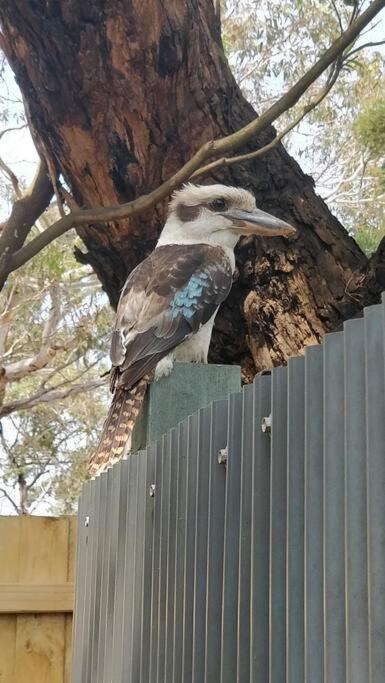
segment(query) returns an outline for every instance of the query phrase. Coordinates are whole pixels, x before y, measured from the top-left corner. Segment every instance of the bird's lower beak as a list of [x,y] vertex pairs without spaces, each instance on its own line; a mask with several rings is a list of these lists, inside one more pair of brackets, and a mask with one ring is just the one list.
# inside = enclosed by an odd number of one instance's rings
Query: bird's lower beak
[[224,212],[222,215],[231,220],[236,231],[243,235],[250,235],[252,234],[262,236],[283,236],[288,237],[296,234],[296,229],[289,224],[257,208],[252,211],[239,210],[235,209]]

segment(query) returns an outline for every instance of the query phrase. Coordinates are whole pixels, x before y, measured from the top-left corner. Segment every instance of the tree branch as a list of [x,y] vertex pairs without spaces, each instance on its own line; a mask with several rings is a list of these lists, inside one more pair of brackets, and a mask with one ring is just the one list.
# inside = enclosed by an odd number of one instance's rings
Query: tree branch
[[20,515],[20,511],[18,507],[11,497],[4,488],[0,488],[0,492],[3,496],[13,507],[17,515]]
[[53,289],[51,292],[51,310],[43,329],[41,346],[38,352],[34,355],[28,358],[12,363],[7,366],[1,368],[0,385],[21,379],[27,375],[44,368],[56,353],[59,348],[52,343],[52,338],[56,331],[60,322],[60,306],[58,296],[57,298]]
[[294,128],[300,123],[307,114],[320,104],[330,91],[337,79],[343,64],[343,60],[338,59],[334,68],[331,73],[331,76],[316,98],[304,107],[298,116],[282,131],[269,143],[261,148],[249,153],[232,157],[223,157],[212,162],[194,172],[190,178],[193,179],[200,175],[211,172],[218,168],[227,167],[233,164],[253,160],[265,154],[275,148],[284,137]]
[[21,188],[20,190],[19,180],[16,175],[12,170],[0,156],[0,169],[7,178],[8,178],[12,185],[14,191],[18,199],[20,199],[22,195]]
[[17,251],[11,249],[7,261],[0,265],[0,280],[4,281],[8,274],[22,266],[50,243],[73,227],[94,223],[113,221],[131,217],[151,208],[166,197],[201,168],[208,160],[238,148],[247,143],[285,112],[296,104],[301,97],[326,69],[328,69],[369,23],[385,6],[385,0],[373,0],[367,9],[352,20],[347,30],[342,33],[303,76],[282,96],[268,109],[244,127],[232,134],[220,139],[207,142],[171,177],[155,190],[130,202],[120,205],[72,211]]
[[[14,191],[18,199],[20,199],[22,195],[22,192],[20,188],[19,180],[16,175],[4,160],[0,156],[0,170],[7,176],[11,183]],[[7,134],[11,132],[19,131],[27,127],[26,123],[20,126],[16,126],[3,129],[0,133],[0,140]]]
[[8,415],[16,411],[28,410],[39,405],[49,403],[53,401],[66,399],[70,396],[75,396],[81,393],[91,391],[107,383],[108,378],[99,378],[85,383],[75,384],[64,390],[48,389],[36,392],[35,394],[27,398],[13,401],[3,405],[0,409],[0,418]]
[[47,170],[44,162],[40,161],[35,176],[29,189],[18,199],[14,203],[9,217],[3,226],[2,232],[0,234],[0,280],[2,280],[1,272],[8,273],[8,269],[7,264],[13,253],[22,247],[31,229],[35,222],[48,206],[53,195],[53,191],[51,183],[47,174]]

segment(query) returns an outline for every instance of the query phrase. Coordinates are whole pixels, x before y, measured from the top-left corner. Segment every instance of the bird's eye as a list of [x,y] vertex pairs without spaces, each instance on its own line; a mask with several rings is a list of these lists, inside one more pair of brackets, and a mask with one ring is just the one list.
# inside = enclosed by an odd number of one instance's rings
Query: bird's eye
[[223,198],[217,198],[212,201],[209,205],[212,210],[217,211],[217,212],[226,210],[228,207],[226,200]]

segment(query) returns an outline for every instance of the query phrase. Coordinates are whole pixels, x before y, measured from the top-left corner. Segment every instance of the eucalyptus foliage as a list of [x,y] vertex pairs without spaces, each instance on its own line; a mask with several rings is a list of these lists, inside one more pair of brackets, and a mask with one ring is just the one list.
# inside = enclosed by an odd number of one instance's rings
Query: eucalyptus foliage
[[[378,181],[378,166],[373,165],[370,151],[368,125],[363,135],[364,122],[372,122],[372,149],[380,133],[379,127],[385,84],[384,47],[375,45],[362,51],[357,51],[340,74],[336,83],[329,94],[283,142],[293,155],[300,159],[302,168],[312,176],[320,193],[348,230],[355,234],[359,244],[367,229],[373,231],[369,239],[364,239],[363,246],[375,249],[382,233],[385,201],[382,188]],[[347,26],[356,3],[349,3],[338,0],[327,2],[320,0],[262,0],[257,3],[252,0],[228,1],[223,5],[222,20],[226,52],[235,75],[247,98],[261,111],[308,69],[322,50]],[[303,106],[302,100],[294,110],[288,112],[278,121],[277,129],[282,130]],[[375,30],[361,37],[352,50],[367,42],[377,42],[379,38]],[[326,76],[308,91],[307,100],[314,96],[325,81]]]

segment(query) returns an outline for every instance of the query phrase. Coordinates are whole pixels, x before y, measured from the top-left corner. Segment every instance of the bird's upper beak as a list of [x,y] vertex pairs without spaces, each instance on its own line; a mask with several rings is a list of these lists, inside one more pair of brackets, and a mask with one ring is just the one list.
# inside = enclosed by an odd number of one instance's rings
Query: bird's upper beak
[[289,224],[259,209],[256,208],[250,211],[235,209],[230,209],[222,213],[223,216],[231,220],[234,228],[242,235],[250,235],[252,234],[262,236],[283,236],[288,237],[296,234],[296,229]]

